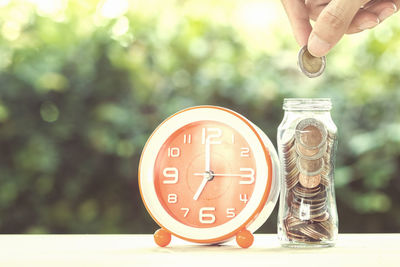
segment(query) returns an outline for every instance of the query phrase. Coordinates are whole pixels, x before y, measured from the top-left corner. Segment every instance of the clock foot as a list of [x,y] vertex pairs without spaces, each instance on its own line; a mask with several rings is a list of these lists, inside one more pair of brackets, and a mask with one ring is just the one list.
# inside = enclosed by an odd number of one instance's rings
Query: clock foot
[[162,228],[160,229],[158,229],[154,234],[154,240],[157,245],[161,247],[165,247],[166,246],[170,243],[171,239],[171,234],[166,230]]
[[236,236],[236,241],[239,246],[243,248],[247,248],[251,246],[253,244],[254,238],[253,234],[249,231],[245,229],[240,231],[239,231]]

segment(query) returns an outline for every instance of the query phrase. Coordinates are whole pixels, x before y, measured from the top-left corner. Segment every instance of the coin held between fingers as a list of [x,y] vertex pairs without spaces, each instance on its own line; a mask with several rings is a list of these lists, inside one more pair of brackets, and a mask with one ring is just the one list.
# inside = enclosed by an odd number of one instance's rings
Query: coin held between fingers
[[306,76],[310,78],[314,78],[319,76],[324,72],[326,65],[326,58],[325,56],[321,57],[315,57],[311,55],[307,48],[307,46],[303,46],[305,47],[302,47],[298,54],[298,64],[300,69]]

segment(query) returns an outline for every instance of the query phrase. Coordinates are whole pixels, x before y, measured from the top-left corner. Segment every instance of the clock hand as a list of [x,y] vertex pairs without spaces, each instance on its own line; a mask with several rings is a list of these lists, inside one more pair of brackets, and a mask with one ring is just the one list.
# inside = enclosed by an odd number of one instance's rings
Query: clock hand
[[[210,164],[211,158],[210,160],[211,154],[210,156],[211,152],[210,150],[211,146],[211,145],[208,138],[207,137],[205,144],[205,172],[209,172],[211,171],[210,168]],[[206,177],[205,175],[207,174],[204,174],[205,178]]]
[[204,189],[208,181],[212,180],[214,177],[212,172],[210,171],[211,172],[207,172],[200,174],[204,177],[200,185],[193,198],[195,200],[197,200]]
[[[246,174],[214,174],[213,172],[212,176],[226,176],[235,177],[239,177],[246,176]],[[199,176],[203,176],[207,173],[195,173],[192,175]]]
[[210,144],[211,146],[209,139],[207,138],[205,142],[205,172],[201,175],[204,177],[200,185],[193,198],[195,200],[197,200],[204,189],[204,188],[209,180],[210,180],[214,177],[211,175],[210,164],[210,160],[211,162],[210,155],[211,154],[210,147],[211,149]]
[[205,186],[208,181],[208,179],[207,178],[203,178],[203,179],[200,185],[193,198],[193,200],[197,200],[199,197]]

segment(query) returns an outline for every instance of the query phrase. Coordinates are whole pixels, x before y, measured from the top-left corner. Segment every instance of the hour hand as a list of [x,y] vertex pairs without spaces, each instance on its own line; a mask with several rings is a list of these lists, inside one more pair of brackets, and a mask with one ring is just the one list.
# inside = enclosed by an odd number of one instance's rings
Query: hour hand
[[207,178],[203,178],[203,179],[200,185],[193,198],[193,200],[198,200],[198,199],[200,195],[204,189],[205,185],[207,184],[208,180]]
[[200,174],[204,177],[200,185],[193,198],[195,200],[197,200],[204,189],[208,181],[212,180],[214,176],[212,172],[210,171],[211,172],[207,172]]

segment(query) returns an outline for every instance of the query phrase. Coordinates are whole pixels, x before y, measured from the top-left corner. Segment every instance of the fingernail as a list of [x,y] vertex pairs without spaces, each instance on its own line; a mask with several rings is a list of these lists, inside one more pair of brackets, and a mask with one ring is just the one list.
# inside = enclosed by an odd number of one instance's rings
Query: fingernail
[[379,20],[378,19],[375,21],[369,21],[365,22],[360,25],[359,24],[359,29],[362,30],[370,29],[378,25],[379,24]]
[[395,13],[396,9],[397,9],[395,5],[394,6],[393,4],[394,8],[386,8],[383,10],[381,12],[378,17],[379,17],[379,20],[382,21],[384,20]]
[[308,44],[308,49],[310,53],[314,56],[319,57],[324,56],[331,48],[331,44],[323,40],[317,35],[315,33],[311,33]]
[[397,8],[396,4],[393,3],[394,12],[397,12],[398,8]]

